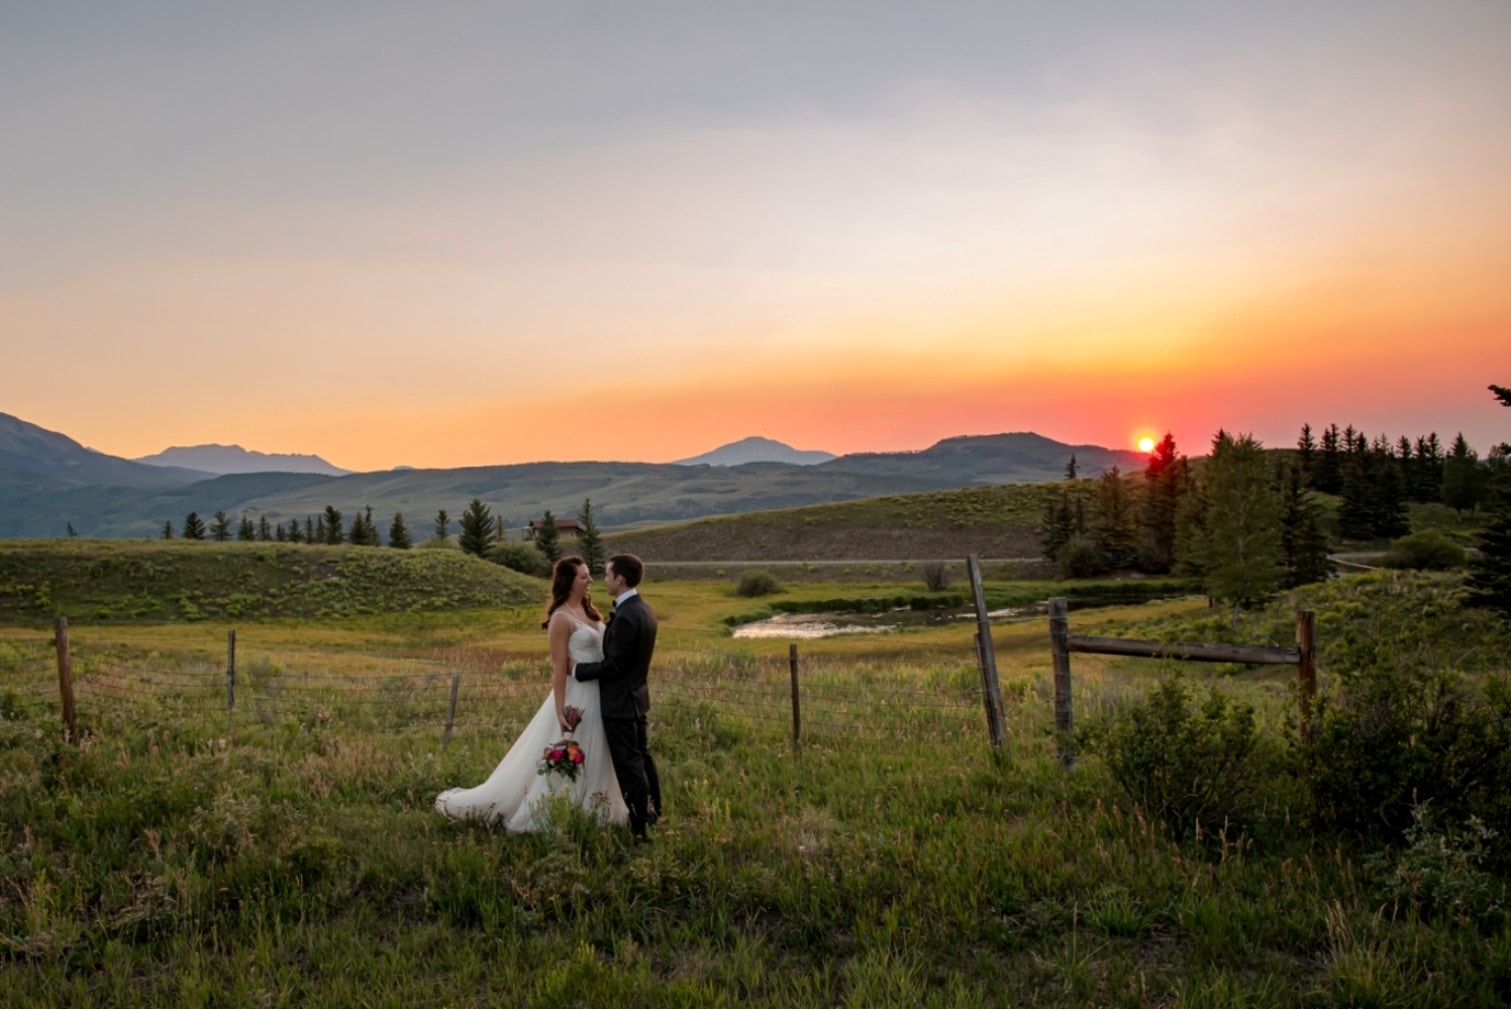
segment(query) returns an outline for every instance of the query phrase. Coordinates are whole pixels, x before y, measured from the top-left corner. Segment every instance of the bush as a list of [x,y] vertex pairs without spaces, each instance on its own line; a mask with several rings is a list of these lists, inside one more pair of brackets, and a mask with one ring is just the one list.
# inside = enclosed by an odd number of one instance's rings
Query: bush
[[496,543],[486,554],[488,560],[512,570],[528,575],[545,578],[549,576],[551,571],[550,563],[544,554],[527,543],[519,542]]
[[1433,530],[1429,530],[1412,534],[1393,541],[1383,565],[1390,568],[1442,571],[1465,567],[1466,555],[1462,547],[1441,533]]
[[1144,811],[1163,820],[1178,837],[1194,832],[1200,821],[1214,830],[1226,820],[1241,819],[1266,770],[1252,706],[1230,701],[1214,687],[1198,708],[1179,677],[1164,680],[1147,698],[1122,707],[1103,720],[1089,725],[1083,736],[1088,748],[1102,756],[1119,787]]
[[1405,845],[1398,853],[1377,853],[1367,858],[1366,865],[1388,901],[1409,909],[1420,919],[1448,918],[1460,924],[1475,923],[1499,913],[1504,890],[1493,875],[1481,868],[1496,833],[1473,816],[1462,828],[1437,829],[1428,806],[1423,803],[1413,808],[1413,824],[1405,831]]
[[742,572],[741,576],[735,591],[736,595],[749,598],[773,594],[782,591],[781,585],[771,573],[763,569],[755,569]]
[[1070,578],[1080,578],[1093,577],[1107,573],[1110,569],[1103,555],[1091,538],[1079,534],[1072,537],[1061,549],[1056,558],[1061,577]]
[[946,564],[940,561],[930,561],[923,564],[922,573],[926,589],[932,592],[939,592],[947,590],[951,584]]

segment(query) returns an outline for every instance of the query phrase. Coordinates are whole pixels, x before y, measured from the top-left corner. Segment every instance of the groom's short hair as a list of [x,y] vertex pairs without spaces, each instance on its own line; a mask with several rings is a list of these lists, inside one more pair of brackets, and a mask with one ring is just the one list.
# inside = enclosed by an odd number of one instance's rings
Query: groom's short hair
[[638,556],[631,554],[618,554],[609,558],[608,563],[617,575],[622,578],[629,588],[636,588],[644,576],[644,564]]

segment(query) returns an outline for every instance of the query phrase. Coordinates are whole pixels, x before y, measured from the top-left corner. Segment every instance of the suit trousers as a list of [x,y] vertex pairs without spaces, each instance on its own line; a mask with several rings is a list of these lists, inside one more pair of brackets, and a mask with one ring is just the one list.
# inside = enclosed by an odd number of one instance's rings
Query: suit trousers
[[655,822],[661,812],[661,796],[658,774],[648,747],[647,723],[645,718],[616,718],[604,716],[603,720],[612,762],[629,814],[632,833],[639,837],[645,836],[647,827]]

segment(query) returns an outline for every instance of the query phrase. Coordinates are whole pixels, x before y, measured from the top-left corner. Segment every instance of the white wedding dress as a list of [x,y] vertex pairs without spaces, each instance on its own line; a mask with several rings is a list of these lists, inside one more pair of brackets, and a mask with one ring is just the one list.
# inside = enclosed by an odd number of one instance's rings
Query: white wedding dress
[[[479,819],[499,824],[510,832],[535,832],[544,828],[537,815],[549,796],[567,794],[575,804],[606,823],[627,824],[628,811],[615,775],[602,722],[598,681],[580,683],[568,676],[564,704],[578,708],[583,716],[573,736],[584,751],[584,761],[574,782],[557,773],[539,774],[536,768],[547,746],[565,737],[557,721],[554,692],[548,691],[545,701],[487,780],[476,787],[449,789],[435,799],[435,810],[458,819]],[[568,653],[573,662],[601,661],[603,626],[574,621],[576,625],[568,639]]]

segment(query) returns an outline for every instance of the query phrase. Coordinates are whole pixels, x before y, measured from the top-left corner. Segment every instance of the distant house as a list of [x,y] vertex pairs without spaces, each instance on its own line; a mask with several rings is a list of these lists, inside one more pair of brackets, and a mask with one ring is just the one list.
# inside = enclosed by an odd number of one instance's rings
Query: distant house
[[[581,526],[576,518],[559,518],[553,520],[559,539],[575,539],[581,534]],[[528,526],[521,530],[523,541],[534,541],[538,531],[545,523],[541,520],[531,520]]]

